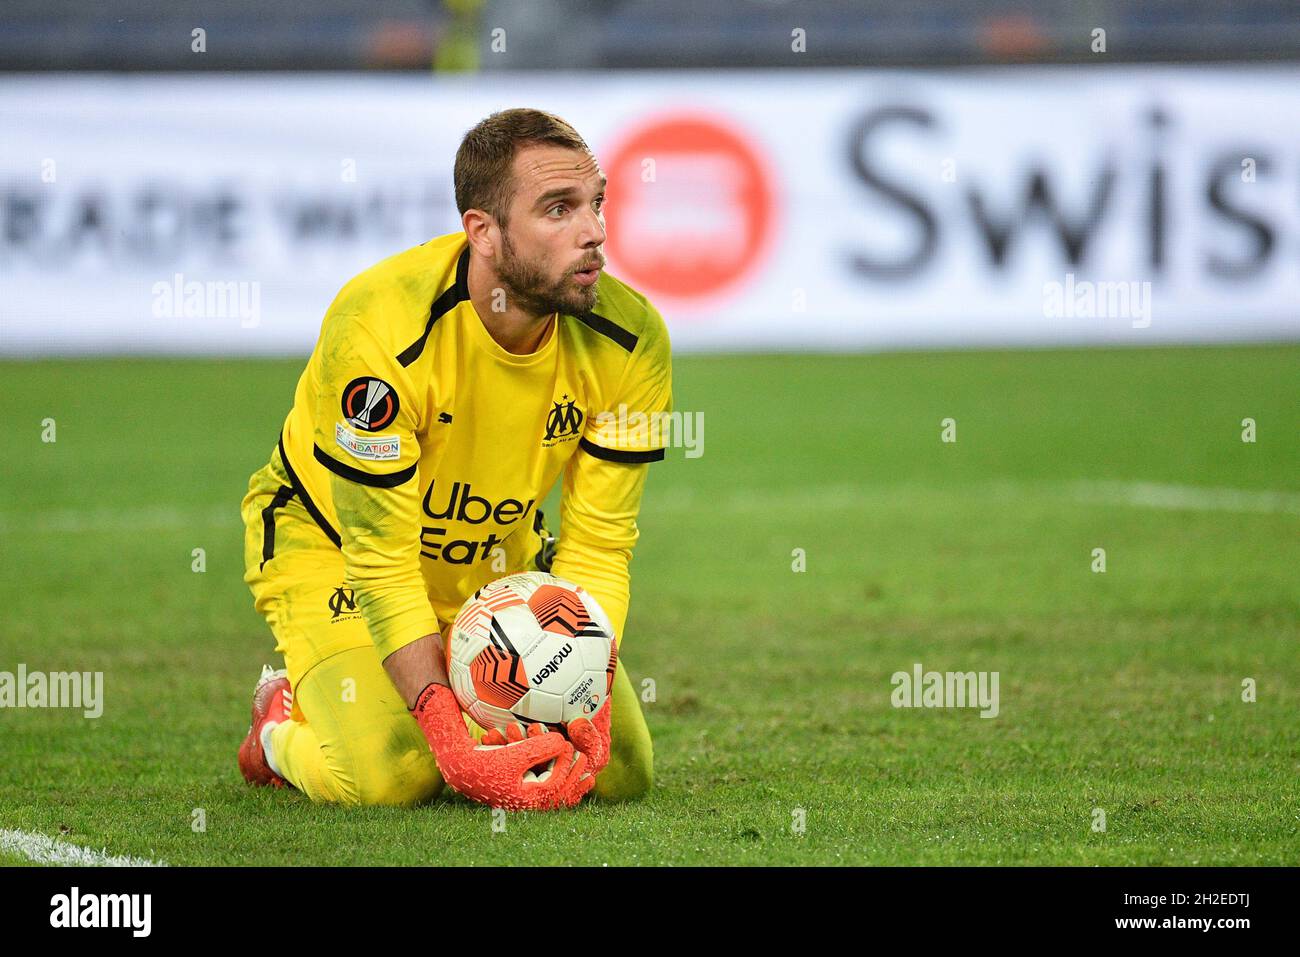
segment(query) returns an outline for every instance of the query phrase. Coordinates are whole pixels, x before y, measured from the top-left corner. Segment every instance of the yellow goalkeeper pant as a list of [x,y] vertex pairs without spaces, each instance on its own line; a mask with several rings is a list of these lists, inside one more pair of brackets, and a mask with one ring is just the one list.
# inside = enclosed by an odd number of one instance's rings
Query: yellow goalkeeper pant
[[[245,580],[253,593],[255,607],[270,626],[285,661],[294,696],[292,719],[277,726],[271,734],[271,758],[283,777],[314,801],[356,805],[416,805],[436,797],[444,783],[422,732],[389,679],[345,579],[342,554],[316,524],[273,461],[253,476],[242,509],[245,526]],[[652,743],[638,700],[620,659],[612,688],[611,762],[598,776],[593,793],[604,800],[625,800],[645,794],[652,782]],[[477,738],[484,732],[466,717],[468,727]]]

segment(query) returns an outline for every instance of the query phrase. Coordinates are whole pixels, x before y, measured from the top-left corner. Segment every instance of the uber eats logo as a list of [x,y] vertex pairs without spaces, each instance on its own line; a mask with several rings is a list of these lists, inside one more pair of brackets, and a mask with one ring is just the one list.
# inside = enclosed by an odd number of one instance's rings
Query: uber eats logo
[[472,483],[453,482],[449,489],[439,487],[435,479],[430,485],[423,498],[423,513],[431,519],[471,526],[483,525],[489,522],[499,528],[490,530],[485,538],[475,540],[465,539],[446,539],[448,528],[424,526],[421,532],[421,555],[432,560],[458,564],[469,564],[490,558],[494,548],[502,543],[509,532],[497,537],[496,532],[516,524],[532,510],[536,499],[529,499],[526,503],[508,497],[496,503],[473,493]]
[[554,446],[557,442],[575,438],[580,434],[584,416],[583,412],[577,408],[575,401],[565,394],[560,399],[553,402],[553,407],[548,414],[542,446],[547,447]]

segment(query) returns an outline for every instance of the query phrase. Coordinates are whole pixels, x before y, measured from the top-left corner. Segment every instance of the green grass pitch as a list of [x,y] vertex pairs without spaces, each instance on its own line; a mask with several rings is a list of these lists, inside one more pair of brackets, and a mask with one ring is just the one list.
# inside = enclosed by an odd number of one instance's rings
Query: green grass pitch
[[[653,469],[642,513],[624,658],[636,686],[651,678],[656,699],[643,705],[655,740],[657,787],[643,802],[508,816],[498,832],[488,810],[450,796],[418,810],[313,807],[301,794],[249,789],[234,765],[253,682],[274,645],[243,584],[238,506],[249,476],[269,456],[302,361],[95,360],[0,363],[4,385],[0,669],[104,671],[104,716],[91,721],[72,711],[0,709],[0,829],[42,834],[88,848],[181,864],[1300,864],[1300,738],[1300,346],[1257,347],[809,356],[680,356],[674,365],[677,408],[704,414],[703,456],[674,451]],[[918,662],[927,670],[999,672],[1000,711],[892,708],[890,676]],[[956,442],[941,442],[943,419],[956,420]],[[56,442],[42,442],[43,419],[55,419]],[[1106,572],[1093,572],[1093,549],[1105,548]],[[1256,442],[1241,441],[1245,418],[1256,421]],[[193,549],[205,549],[206,571],[192,571]],[[1257,701],[1241,700],[1245,678],[1255,680]]]

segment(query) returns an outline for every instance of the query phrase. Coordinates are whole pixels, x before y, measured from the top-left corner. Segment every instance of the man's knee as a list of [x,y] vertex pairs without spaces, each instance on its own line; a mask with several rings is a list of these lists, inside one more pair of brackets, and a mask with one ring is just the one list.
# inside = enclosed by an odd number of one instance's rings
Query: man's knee
[[345,790],[345,803],[357,806],[387,806],[408,807],[425,803],[435,798],[442,791],[443,781],[431,752],[422,755],[409,753],[401,758],[375,761],[364,768],[358,768],[353,776],[353,786]]
[[648,740],[622,752],[615,744],[609,765],[598,775],[593,793],[602,801],[625,801],[643,798],[653,787],[653,750]]
[[322,800],[350,806],[410,806],[427,802],[441,793],[443,781],[428,743],[397,694],[371,646],[345,650],[329,657],[310,668],[298,685],[294,704],[301,702],[308,726],[314,728],[318,740],[325,787],[320,788]]

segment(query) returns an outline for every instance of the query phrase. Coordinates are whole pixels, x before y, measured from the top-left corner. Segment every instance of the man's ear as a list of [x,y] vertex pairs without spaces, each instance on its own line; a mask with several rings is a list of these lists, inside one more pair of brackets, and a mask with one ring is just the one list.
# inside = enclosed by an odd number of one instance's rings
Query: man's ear
[[469,209],[462,215],[462,224],[469,243],[478,254],[489,259],[495,258],[500,238],[500,229],[494,218],[486,212],[478,209]]

